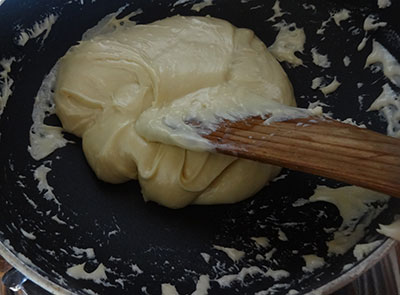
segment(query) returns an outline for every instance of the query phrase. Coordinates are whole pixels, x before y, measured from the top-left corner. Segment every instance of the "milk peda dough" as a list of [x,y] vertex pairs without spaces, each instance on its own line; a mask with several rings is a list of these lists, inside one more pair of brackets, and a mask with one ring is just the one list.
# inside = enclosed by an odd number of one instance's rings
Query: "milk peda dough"
[[[101,33],[72,47],[59,62],[55,94],[56,112],[65,130],[82,138],[83,150],[87,160],[99,179],[115,184],[137,179],[141,185],[143,198],[171,208],[179,208],[192,204],[217,204],[238,202],[253,195],[279,173],[279,167],[219,154],[187,150],[174,146],[147,141],[136,132],[135,123],[143,111],[149,108],[160,108],[201,89],[221,87],[220,91],[233,87],[240,88],[241,92],[264,97],[286,105],[296,105],[291,85],[281,66],[251,30],[238,28],[223,20],[209,17],[191,17],[175,16],[144,25],[123,24],[106,33]],[[214,91],[204,91],[205,95],[213,95]]]

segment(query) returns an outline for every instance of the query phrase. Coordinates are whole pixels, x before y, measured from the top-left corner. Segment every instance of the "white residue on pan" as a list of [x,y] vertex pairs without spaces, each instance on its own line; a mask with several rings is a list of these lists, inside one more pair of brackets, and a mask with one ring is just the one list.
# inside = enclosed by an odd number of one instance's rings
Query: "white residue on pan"
[[364,49],[368,40],[368,36],[367,38],[366,35],[365,35],[357,47],[357,50],[360,51]]
[[27,194],[23,192],[23,195],[27,202],[35,209],[39,208],[38,207],[38,205],[30,198],[26,195]]
[[123,290],[124,288],[125,290],[125,282],[127,282],[127,281],[126,279],[118,278],[119,279],[115,279],[115,282],[119,284]]
[[285,233],[280,229],[278,231],[278,239],[282,241],[288,241],[288,239]]
[[30,260],[32,259],[30,259],[23,254],[21,253],[17,253],[17,255],[18,259],[22,261],[25,264],[31,267],[35,267],[36,269],[36,265]]
[[342,83],[338,81],[336,77],[335,76],[332,82],[325,86],[320,88],[321,91],[325,96],[337,90],[338,88],[341,84]]
[[333,18],[330,16],[327,20],[323,21],[320,28],[317,30],[316,34],[323,35],[325,31],[326,27],[331,20]]
[[365,32],[363,39],[362,39],[357,48],[358,51],[360,51],[365,48],[366,43],[368,40],[368,33],[369,31],[378,29],[379,27],[383,27],[387,25],[387,23],[385,22],[379,22],[377,17],[374,15],[368,15],[364,21],[363,28]]
[[3,242],[4,246],[9,249],[15,251],[14,247],[12,246],[9,239],[5,239]]
[[59,224],[64,225],[68,224],[67,223],[59,218],[57,214],[53,216],[50,218]]
[[388,7],[391,6],[391,0],[377,0],[377,4],[379,8],[383,9]]
[[26,231],[22,228],[20,228],[21,233],[27,238],[31,240],[35,240],[36,238],[36,236],[32,233],[34,232],[28,232]]
[[332,14],[332,17],[336,25],[338,26],[342,25],[340,23],[350,18],[350,11],[346,9],[341,9],[341,10],[337,12]]
[[269,277],[273,279],[274,281],[278,281],[285,278],[290,277],[290,273],[288,271],[280,269],[277,270],[269,269],[267,271],[262,274],[266,277]]
[[53,192],[54,188],[53,187],[49,185],[47,177],[48,173],[52,170],[48,167],[43,164],[42,165],[35,169],[34,172],[34,179],[38,181],[37,188],[41,194],[42,193],[44,192],[44,198],[47,200],[55,202],[56,204],[60,206],[61,204],[56,197]]
[[275,270],[269,269],[266,271],[262,270],[259,266],[252,266],[248,267],[245,267],[240,270],[240,272],[233,274],[227,274],[215,280],[221,286],[219,287],[225,288],[230,287],[232,283],[237,282],[243,282],[247,276],[253,277],[257,275],[264,277],[269,277],[276,281],[280,280],[280,279],[289,277],[290,273],[284,270]]
[[379,229],[377,230],[379,233],[389,237],[398,241],[400,241],[400,216],[395,216],[399,219],[396,220],[392,223],[388,225],[379,224]]
[[5,58],[1,59],[0,62],[0,70],[1,68],[0,77],[0,117],[3,112],[8,100],[12,93],[12,89],[11,88],[14,82],[14,80],[10,77],[9,73],[11,72],[11,68],[12,64],[16,59],[12,57],[7,59]]
[[225,275],[217,279],[216,281],[220,286],[221,287],[225,288],[230,287],[231,284],[236,281],[241,281],[243,282],[246,276],[254,277],[257,274],[264,274],[264,273],[259,267],[255,266],[249,266],[251,267],[244,268],[238,273],[237,274],[233,274]]
[[304,260],[306,265],[302,267],[302,270],[305,272],[312,272],[316,269],[323,267],[325,265],[325,261],[323,257],[320,257],[316,255],[312,254],[308,255],[304,255],[302,256]]
[[331,63],[328,58],[327,54],[324,55],[319,53],[316,47],[313,47],[311,50],[313,62],[314,64],[323,68],[329,68],[331,65]]
[[232,261],[237,262],[245,256],[245,252],[243,251],[238,250],[234,248],[222,247],[223,246],[214,245],[213,248],[220,251],[224,252]]
[[275,22],[276,18],[281,17],[286,14],[288,14],[288,12],[283,12],[280,7],[280,1],[278,0],[276,0],[272,8],[272,9],[274,13],[271,17],[266,20],[268,21]]
[[109,261],[116,262],[122,261],[122,258],[120,257],[110,256],[109,259]]
[[365,231],[370,224],[383,210],[387,208],[387,203],[390,197],[384,194],[355,186],[348,186],[337,188],[331,188],[324,186],[317,186],[314,193],[310,198],[310,202],[324,201],[334,204],[338,209],[343,219],[342,223],[338,230],[334,234],[334,239],[327,242],[328,250],[328,254],[342,255],[346,252],[364,237]]
[[364,101],[365,95],[360,95],[358,96],[359,110],[362,110],[364,105]]
[[108,237],[110,238],[112,236],[116,235],[121,231],[118,229],[114,229],[116,230],[113,230],[109,232],[108,233]]
[[132,264],[134,263],[130,264],[130,267],[132,271],[133,271],[135,276],[142,274],[143,274],[143,270],[141,269],[140,268],[137,264]]
[[201,275],[198,280],[196,284],[196,288],[192,295],[207,295],[210,288],[210,279],[208,275]]
[[94,281],[95,283],[100,284],[107,280],[107,276],[106,274],[105,267],[101,262],[98,266],[94,271],[89,273],[85,271],[84,267],[85,267],[86,262],[81,264],[73,265],[66,270],[67,275],[75,279],[90,280]]
[[381,245],[383,241],[382,240],[378,240],[373,242],[362,244],[358,244],[354,247],[353,252],[354,257],[358,260],[356,261],[360,261],[367,256],[380,245]]
[[173,7],[180,5],[185,4],[191,1],[192,0],[180,0],[176,1],[173,5]]
[[320,35],[323,35],[327,26],[331,21],[332,20],[334,20],[335,24],[340,27],[341,26],[341,22],[346,20],[350,18],[350,11],[346,9],[343,9],[337,12],[332,12],[327,20],[326,20],[322,22],[320,27],[317,31],[316,33]]
[[316,109],[318,107],[322,108],[323,107],[329,107],[329,105],[320,101],[321,100],[317,100],[314,102],[309,102],[308,109],[313,110],[311,109]]
[[21,30],[18,34],[17,38],[16,39],[16,44],[20,46],[24,46],[30,39],[32,39],[36,38],[44,33],[42,40],[42,44],[48,36],[50,32],[52,27],[58,19],[58,15],[54,14],[51,14],[47,16],[42,20],[37,22],[35,22],[31,28]]
[[191,10],[198,12],[201,12],[199,11],[206,7],[214,5],[213,4],[213,0],[204,0],[204,1],[197,3],[193,4],[193,7],[192,5]]
[[257,261],[261,261],[264,260],[264,256],[260,254],[257,254],[255,258],[256,258]]
[[[118,26],[122,26],[125,23],[129,22],[132,24],[136,24],[136,22],[132,20],[130,20],[134,17],[143,13],[143,11],[141,8],[137,9],[134,11],[121,18],[117,18],[118,14],[123,11],[123,10],[126,6],[121,7],[116,13],[113,13],[109,15],[100,22],[94,27],[90,29],[83,34],[82,39],[83,40],[94,37],[94,35],[97,35],[101,33],[105,33],[104,30],[113,30]],[[107,20],[107,24],[102,23]],[[104,31],[100,32],[102,29]],[[95,31],[97,30],[101,30],[99,31]]]
[[16,183],[19,187],[24,188],[26,187],[24,183],[22,181],[18,180],[17,182],[16,180]]
[[81,289],[88,294],[91,295],[99,295],[99,294],[90,289],[85,288]]
[[284,21],[279,23],[272,26],[279,29],[279,32],[273,44],[268,47],[269,51],[273,54],[275,58],[279,60],[280,62],[285,61],[295,66],[302,65],[303,61],[294,54],[297,52],[302,53],[304,49],[306,38],[303,28],[297,28],[295,23],[288,24]]
[[315,5],[311,4],[303,3],[302,6],[305,10],[311,10],[316,11],[316,9]]
[[361,128],[367,128],[365,124],[359,123],[357,123],[354,119],[350,118],[347,118],[343,120],[337,119],[335,120],[346,124],[347,124],[355,126]]
[[268,238],[266,237],[251,237],[251,240],[253,240],[258,248],[260,247],[265,248],[267,248],[270,244],[270,242]]
[[374,39],[372,45],[372,51],[368,57],[365,64],[365,68],[371,65],[376,64],[380,64],[384,75],[394,84],[400,88],[400,64],[392,54],[383,46]]
[[55,66],[45,78],[35,98],[32,115],[33,123],[30,130],[30,145],[28,150],[33,159],[38,160],[42,159],[46,157],[58,148],[65,146],[68,142],[63,136],[61,127],[54,126],[50,126],[44,123],[44,120],[48,117],[55,114],[55,105],[52,90],[56,80],[56,76],[57,66]]
[[161,295],[179,295],[179,294],[174,285],[172,285],[169,283],[165,283],[161,285]]
[[288,173],[285,173],[281,174],[273,179],[272,181],[271,179],[271,182],[275,182],[285,179],[288,175]]
[[379,111],[383,116],[387,122],[387,134],[390,136],[400,138],[400,94],[396,93],[388,83],[383,85],[382,92],[374,102],[370,106],[367,111]]
[[347,67],[350,65],[351,61],[350,57],[346,56],[343,58],[343,64]]
[[129,4],[123,6],[113,13],[107,15],[103,18],[93,27],[84,32],[82,36],[82,40],[87,40],[93,38],[97,35],[102,34],[113,32],[115,28],[120,26],[127,22],[132,24],[136,24],[136,22],[130,19],[143,13],[143,10],[140,8],[132,12],[121,18],[116,18]]
[[[276,284],[266,290],[259,291],[254,294],[255,295],[272,295],[282,293],[282,292],[287,290],[290,288],[290,284],[278,284],[280,283]],[[286,295],[295,295],[300,293],[298,291],[294,289],[289,289],[291,290],[287,291]],[[313,295],[315,295],[314,293]]]
[[272,248],[271,250],[264,255],[264,260],[270,260],[277,251],[277,249],[276,248]]
[[200,254],[206,263],[209,263],[210,261],[211,256],[207,253],[203,252],[201,253]]
[[76,258],[80,258],[95,259],[95,255],[94,250],[93,248],[85,248],[87,249],[80,248],[73,246],[71,248],[74,253],[73,257],[74,256]]
[[360,34],[361,34],[362,30],[362,28],[355,26],[350,26],[348,29],[348,31],[351,35],[351,37],[356,36]]
[[15,170],[14,164],[12,159],[8,159],[8,162],[10,171],[14,172]]
[[179,0],[175,2],[174,2],[172,6],[172,11],[176,6],[181,5],[183,5],[192,4],[191,10],[198,12],[200,12],[203,8],[214,5],[213,0],[204,0],[199,2],[193,3],[196,1],[190,0]]
[[341,84],[337,79],[336,77],[328,84],[326,84],[325,79],[324,77],[317,77],[312,80],[311,88],[315,90],[315,89],[319,89],[325,96],[337,90],[338,88]]
[[323,83],[324,82],[324,78],[322,77],[317,77],[312,80],[311,88],[315,90],[315,89],[319,89]]
[[354,265],[354,263],[347,263],[349,264],[345,264],[342,269],[342,272],[345,272],[352,268]]
[[[255,293],[255,295],[274,295],[281,292],[284,291],[286,292],[287,289],[291,287],[291,285],[289,284],[276,284],[266,290],[258,291],[260,292]],[[291,290],[287,291],[286,295],[296,295],[300,293],[298,291],[294,289],[289,289]],[[313,293],[306,293],[309,295],[322,295],[322,294],[318,292],[318,294],[313,291],[311,292]]]
[[372,14],[368,15],[364,21],[363,27],[364,31],[376,30],[377,29],[380,27],[384,27],[388,24],[385,22],[379,22],[379,19],[374,15],[370,15]]

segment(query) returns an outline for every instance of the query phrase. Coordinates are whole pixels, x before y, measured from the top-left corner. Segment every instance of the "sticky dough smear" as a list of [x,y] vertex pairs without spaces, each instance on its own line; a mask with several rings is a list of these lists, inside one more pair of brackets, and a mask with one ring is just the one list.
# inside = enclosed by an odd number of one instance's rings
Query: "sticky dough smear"
[[138,134],[135,125],[142,112],[150,108],[161,108],[200,91],[209,100],[215,100],[227,95],[241,94],[233,99],[241,104],[252,103],[253,98],[295,106],[291,84],[279,64],[253,32],[247,29],[240,29],[223,20],[207,17],[188,17],[176,16],[145,25],[136,25],[129,23],[116,27],[112,32],[102,33],[83,41],[71,48],[60,61],[55,92],[56,112],[65,130],[82,138],[83,150],[90,165],[100,179],[112,183],[121,183],[138,178],[145,200],[151,200],[172,208],[179,208],[191,204],[212,204],[237,202],[254,194],[279,173],[280,168],[247,160],[206,152],[196,152],[170,145],[150,142]]

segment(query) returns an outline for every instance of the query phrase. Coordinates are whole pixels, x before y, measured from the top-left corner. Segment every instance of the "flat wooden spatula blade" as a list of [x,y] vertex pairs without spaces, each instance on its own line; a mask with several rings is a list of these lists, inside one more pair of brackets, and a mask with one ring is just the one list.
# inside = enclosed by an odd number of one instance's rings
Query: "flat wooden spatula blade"
[[214,144],[217,152],[258,161],[339,180],[351,184],[360,186],[391,195],[395,197],[400,197],[400,139],[394,138],[369,130],[323,117],[310,117],[266,124],[264,120],[258,117],[235,122],[224,121],[217,130],[209,134],[202,136]]

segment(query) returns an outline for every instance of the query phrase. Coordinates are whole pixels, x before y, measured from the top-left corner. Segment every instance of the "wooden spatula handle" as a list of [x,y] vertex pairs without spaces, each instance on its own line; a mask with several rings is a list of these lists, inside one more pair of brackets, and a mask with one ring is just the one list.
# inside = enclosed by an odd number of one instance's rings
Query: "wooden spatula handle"
[[244,121],[236,122],[225,122],[213,133],[203,136],[215,144],[217,152],[259,161],[330,178],[382,192],[400,198],[400,139],[390,137],[362,128],[330,119],[319,117],[310,117],[280,122],[275,122],[265,125],[261,118],[250,118]]

